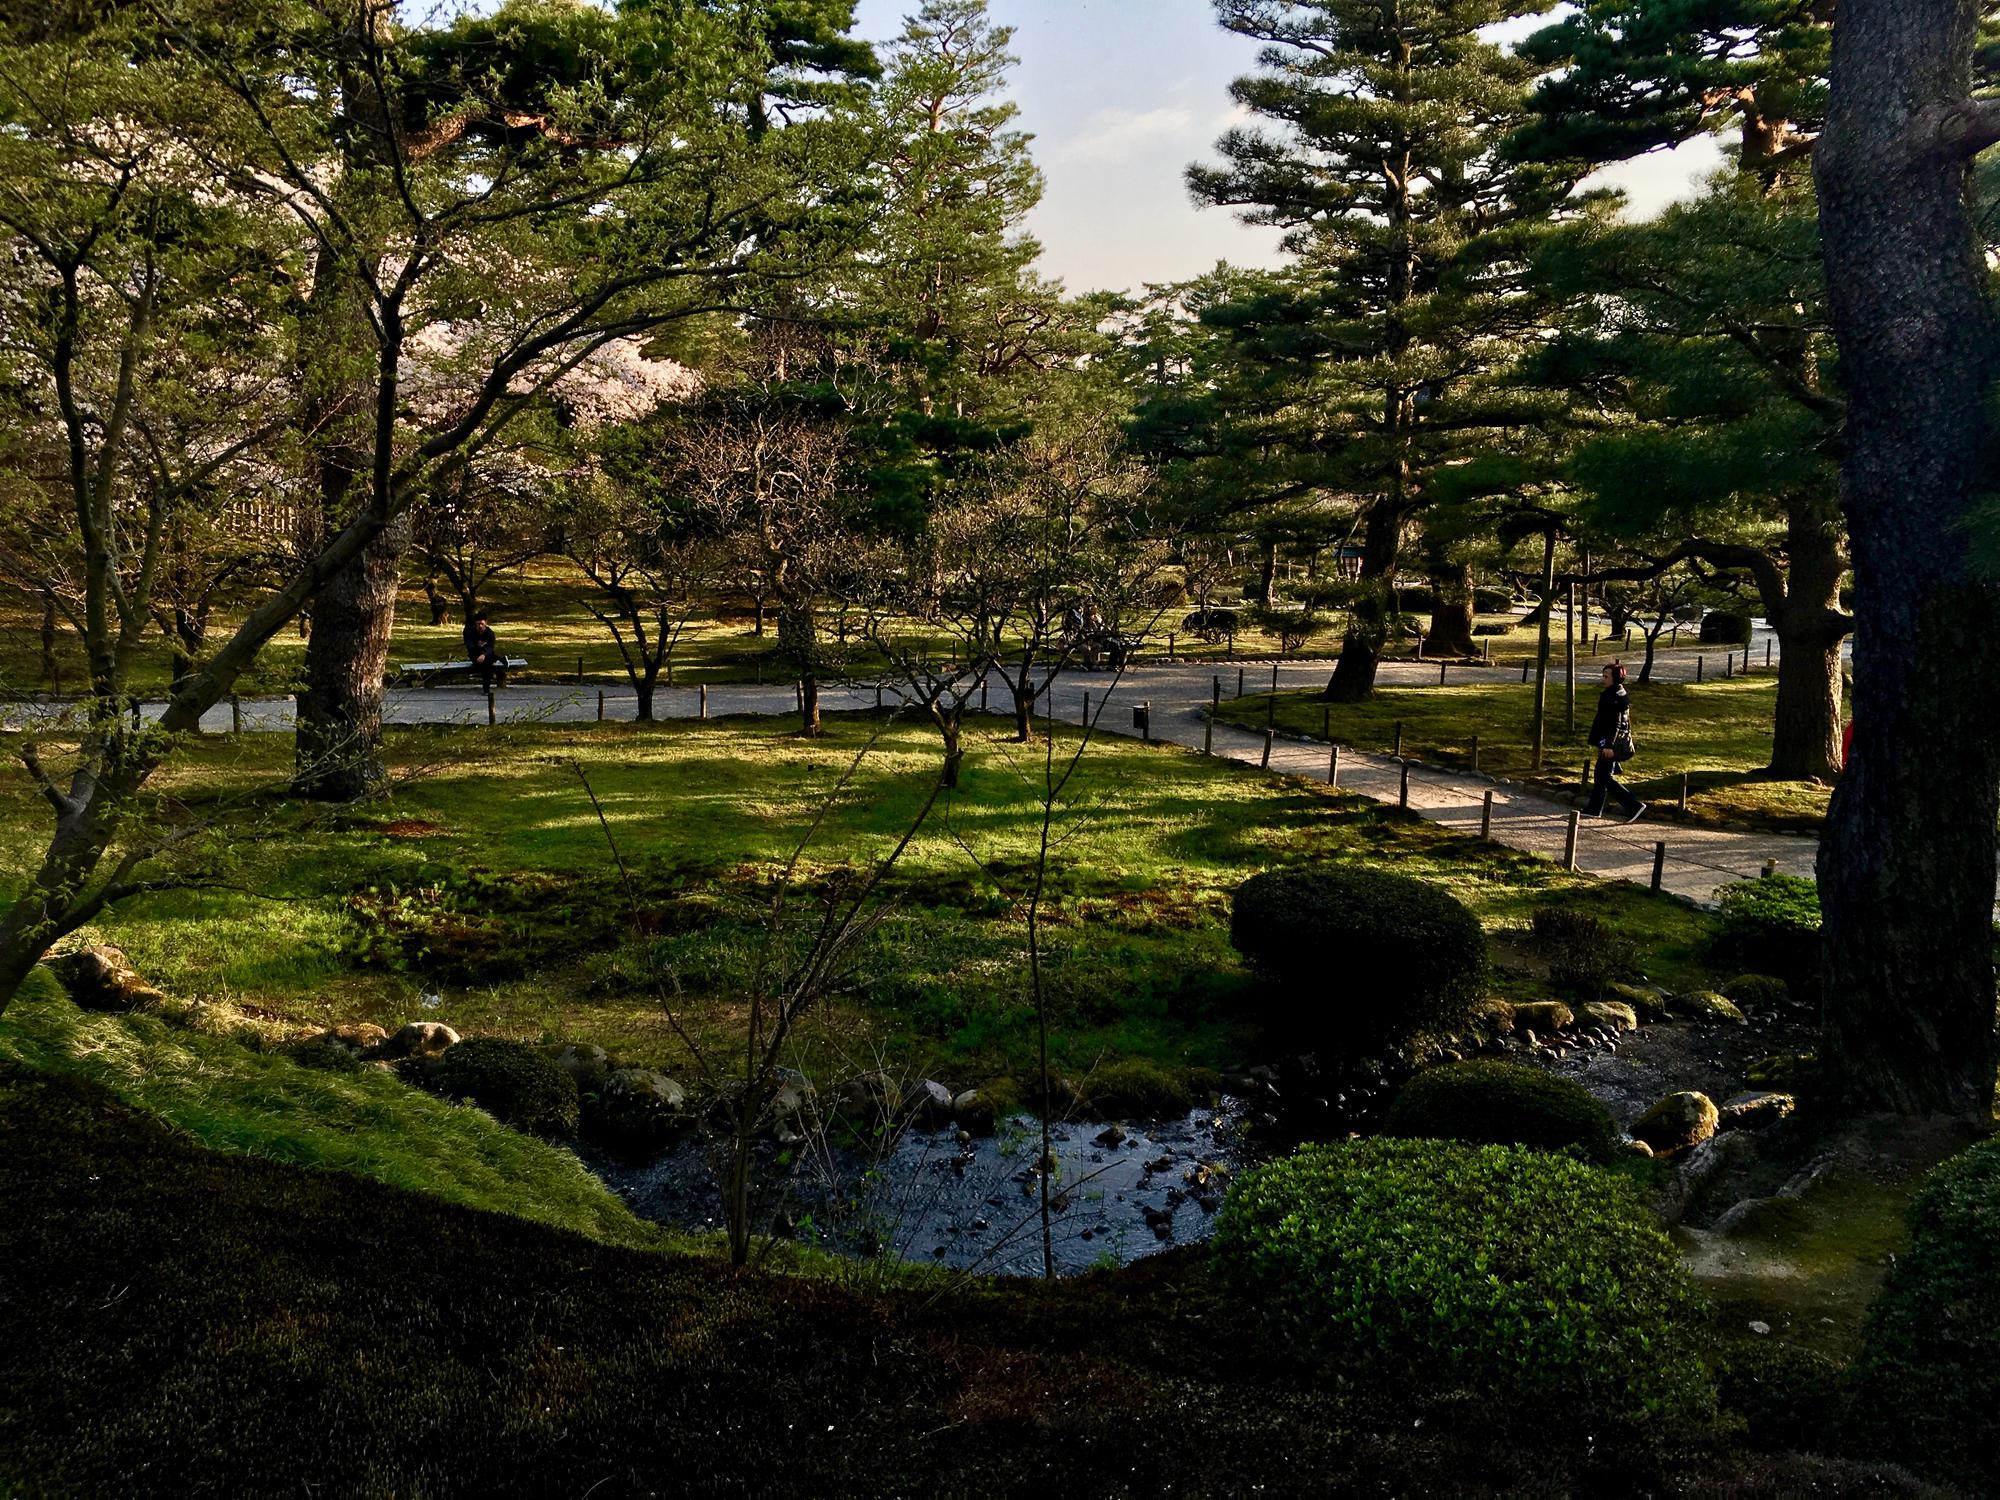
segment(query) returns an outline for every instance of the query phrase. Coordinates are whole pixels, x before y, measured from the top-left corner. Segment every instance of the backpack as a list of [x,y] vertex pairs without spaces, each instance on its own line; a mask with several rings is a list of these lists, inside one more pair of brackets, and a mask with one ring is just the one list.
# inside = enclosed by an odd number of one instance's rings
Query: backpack
[[1619,724],[1611,745],[1613,762],[1621,765],[1635,757],[1638,752],[1638,748],[1632,735],[1628,710],[1621,714]]

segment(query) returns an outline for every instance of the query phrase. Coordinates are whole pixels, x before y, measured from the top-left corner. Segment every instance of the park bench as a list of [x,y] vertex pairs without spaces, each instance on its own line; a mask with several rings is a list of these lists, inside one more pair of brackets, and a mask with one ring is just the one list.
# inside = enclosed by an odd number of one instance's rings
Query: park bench
[[[470,660],[398,663],[395,672],[396,685],[430,686],[442,682],[476,678],[477,670]],[[526,658],[509,657],[498,660],[494,670],[495,686],[504,686],[508,672],[528,666]]]

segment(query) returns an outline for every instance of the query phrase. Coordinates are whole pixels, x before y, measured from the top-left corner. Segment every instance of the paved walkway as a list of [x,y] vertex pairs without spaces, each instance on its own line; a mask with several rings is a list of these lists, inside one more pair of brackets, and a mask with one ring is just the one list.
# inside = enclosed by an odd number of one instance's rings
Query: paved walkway
[[[1576,868],[1596,876],[1650,883],[1658,840],[1665,842],[1662,889],[1708,903],[1721,883],[1758,876],[1770,860],[1780,872],[1811,876],[1818,842],[1807,836],[1724,832],[1675,824],[1582,819],[1577,833]],[[1135,667],[1114,684],[1108,673],[1066,675],[1056,682],[1051,706],[1061,720],[1078,723],[1087,692],[1100,731],[1131,736],[1134,706],[1149,702],[1154,738],[1200,750],[1208,734],[1205,710],[1218,675],[1226,697],[1234,693],[1237,667],[1203,663]],[[1465,772],[1413,763],[1409,767],[1409,806],[1421,816],[1456,830],[1478,834],[1487,791],[1493,792],[1491,836],[1502,844],[1560,861],[1568,836],[1570,806],[1543,793]],[[596,687],[525,685],[506,688],[496,698],[497,717],[504,723],[592,721],[600,711]],[[393,689],[386,695],[385,718],[390,724],[486,724],[487,704],[476,688]],[[1345,789],[1387,803],[1400,798],[1403,766],[1390,756],[1342,749],[1338,783]],[[719,685],[707,690],[711,716],[794,712],[794,690],[787,686]],[[1274,742],[1271,771],[1325,781],[1330,769],[1327,745],[1281,737]],[[1212,730],[1213,753],[1254,766],[1262,757],[1263,735],[1217,723]],[[293,720],[289,698],[242,701],[241,724],[246,731],[287,731]],[[1331,661],[1284,662],[1275,674],[1281,689],[1315,688],[1326,681]],[[822,706],[830,712],[874,707],[878,695],[872,682],[823,690]],[[659,718],[693,718],[700,712],[700,693],[694,688],[661,689],[655,703]],[[1403,686],[1436,683],[1438,666],[1394,661],[1383,666],[1380,681]],[[1518,667],[1484,668],[1450,666],[1447,681],[1518,681]],[[1663,654],[1654,675],[1664,680],[1691,680],[1697,671],[1693,653]],[[607,718],[632,718],[635,700],[629,690],[607,690],[602,697]],[[1579,655],[1579,719],[1589,713],[1595,687],[1590,658]],[[1245,691],[1264,691],[1273,684],[1271,662],[1243,664]],[[221,733],[231,728],[231,709],[225,703],[205,717],[204,729]],[[11,726],[56,709],[25,705],[6,715]],[[1560,721],[1560,671],[1551,687],[1551,708]],[[1719,650],[1702,666],[1705,673],[1722,669]],[[1751,657],[1761,672],[1765,648],[1757,641]],[[995,710],[1007,702],[1004,688],[995,687]]]

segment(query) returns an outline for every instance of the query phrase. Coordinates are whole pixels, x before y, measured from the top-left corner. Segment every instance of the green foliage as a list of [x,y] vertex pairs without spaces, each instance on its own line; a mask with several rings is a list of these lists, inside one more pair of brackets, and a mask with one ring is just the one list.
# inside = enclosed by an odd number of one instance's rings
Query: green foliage
[[1846,1398],[1845,1369],[1839,1362],[1814,1350],[1761,1339],[1740,1344],[1729,1352],[1719,1372],[1718,1389],[1723,1407],[1743,1418],[1750,1444],[1765,1451],[1822,1452],[1833,1446],[1844,1418]]
[[361,966],[415,974],[446,984],[478,984],[519,974],[526,953],[546,963],[611,944],[627,916],[607,878],[583,887],[545,872],[514,870],[505,873],[433,865],[415,883],[370,885],[347,898],[354,931],[346,946],[348,954]]
[[1475,611],[1482,614],[1502,614],[1510,612],[1513,602],[1513,592],[1504,588],[1481,586],[1475,588],[1473,597]]
[[446,1051],[426,1078],[427,1085],[444,1097],[471,1100],[503,1123],[537,1135],[572,1135],[578,1126],[578,1095],[575,1081],[546,1054],[528,1044],[500,1038],[473,1038],[459,1042]]
[[1871,1312],[1855,1374],[1854,1420],[1863,1450],[1893,1456],[1913,1468],[1983,1494],[2000,1491],[2000,1140],[1989,1140],[1937,1167],[1911,1202],[1905,1216],[1911,1238],[1909,1251],[1897,1259]]
[[1380,1139],[1310,1147],[1240,1178],[1218,1218],[1214,1252],[1227,1285],[1271,1321],[1272,1332],[1332,1379],[1366,1368],[1427,1396],[1467,1389],[1545,1416],[1552,1400],[1611,1428],[1658,1423],[1667,1430],[1704,1423],[1714,1410],[1714,1394],[1701,1340],[1702,1308],[1676,1252],[1626,1185],[1592,1166],[1515,1147]]
[[482,1112],[455,1108],[377,1068],[336,1071],[302,1066],[283,1050],[261,1051],[150,1015],[102,1015],[77,1010],[46,970],[37,970],[0,1020],[0,1059],[99,1084],[210,1148],[354,1175],[465,1206],[515,1215],[625,1246],[660,1245],[664,1234],[640,1220],[569,1152],[498,1124]]
[[1717,893],[1721,925],[1717,949],[1726,956],[1754,963],[1785,980],[1793,989],[1817,992],[1821,920],[1817,883],[1810,878],[1780,875],[1725,884]]
[[1451,1029],[1465,1022],[1481,995],[1487,967],[1486,942],[1479,921],[1445,889],[1410,877],[1357,867],[1309,866],[1266,871],[1247,880],[1235,893],[1230,940],[1265,984],[1271,1020],[1306,1045],[1353,1051]]
[[1768,1014],[1784,1007],[1791,1000],[1791,987],[1786,981],[1775,976],[1762,974],[1744,974],[1731,979],[1720,986],[1721,993],[1741,1007],[1748,1007]]
[[1535,947],[1548,963],[1551,980],[1559,987],[1589,999],[1600,998],[1607,986],[1625,980],[1639,960],[1636,945],[1612,930],[1599,917],[1571,906],[1547,905],[1537,907],[1531,915],[1531,935]]
[[1613,1157],[1619,1132],[1607,1108],[1579,1083],[1523,1064],[1481,1059],[1432,1067],[1416,1074],[1401,1088],[1388,1113],[1384,1132],[1393,1136],[1454,1141],[1469,1144],[1513,1144],[1549,1151],[1571,1151],[1587,1161],[1606,1162]]

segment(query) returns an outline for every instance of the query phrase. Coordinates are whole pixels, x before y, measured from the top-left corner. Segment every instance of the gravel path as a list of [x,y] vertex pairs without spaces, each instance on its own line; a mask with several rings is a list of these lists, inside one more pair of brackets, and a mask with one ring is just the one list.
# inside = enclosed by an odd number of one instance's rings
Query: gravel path
[[[1596,876],[1650,883],[1658,840],[1666,844],[1660,882],[1665,890],[1706,904],[1725,882],[1755,877],[1772,861],[1781,873],[1812,875],[1818,841],[1808,836],[1730,832],[1645,822],[1628,826],[1609,818],[1579,821],[1575,867]],[[1149,703],[1153,737],[1199,750],[1208,735],[1205,710],[1217,675],[1233,693],[1237,667],[1202,663],[1135,667],[1114,682],[1108,673],[1066,675],[1055,684],[1052,710],[1066,722],[1077,723],[1088,693],[1100,731],[1134,735],[1132,707]],[[1506,845],[1554,860],[1564,857],[1570,807],[1540,792],[1464,772],[1411,762],[1408,767],[1410,808],[1433,822],[1476,835],[1487,794],[1492,793],[1491,836]],[[496,695],[496,715],[504,723],[581,722],[598,718],[599,694],[595,687],[521,684]],[[487,702],[473,687],[390,689],[384,707],[388,723],[486,725]],[[1342,749],[1338,782],[1342,788],[1386,803],[1399,800],[1404,767],[1392,757]],[[776,714],[794,711],[792,687],[721,685],[708,689],[709,714]],[[1281,737],[1274,742],[1271,771],[1325,781],[1329,773],[1328,746]],[[1252,766],[1261,760],[1264,736],[1219,723],[1212,727],[1213,753]],[[239,705],[246,731],[288,731],[293,719],[290,699],[257,699]],[[1276,675],[1281,689],[1322,685],[1333,664],[1323,660],[1282,663]],[[877,688],[870,682],[824,690],[821,704],[829,711],[874,707]],[[698,689],[660,689],[655,710],[661,718],[691,718],[700,711]],[[1430,663],[1385,663],[1380,681],[1401,686],[1435,683],[1439,669]],[[1697,672],[1693,652],[1662,654],[1655,677],[1690,681]],[[1453,681],[1518,681],[1518,668],[1449,667],[1446,676]],[[1270,662],[1243,663],[1246,691],[1265,691],[1274,679]],[[1589,656],[1579,655],[1579,718],[1587,715],[1595,685]],[[635,703],[629,690],[603,694],[606,717],[631,718]],[[11,726],[61,711],[57,705],[23,705],[6,715]],[[231,727],[231,709],[225,703],[205,717],[204,729],[223,733]],[[1709,652],[1703,671],[1720,671],[1722,652]],[[1559,667],[1551,694],[1552,711],[1560,717]],[[1764,645],[1757,640],[1750,657],[1762,671]]]

